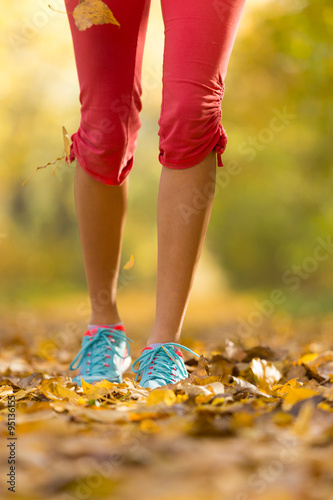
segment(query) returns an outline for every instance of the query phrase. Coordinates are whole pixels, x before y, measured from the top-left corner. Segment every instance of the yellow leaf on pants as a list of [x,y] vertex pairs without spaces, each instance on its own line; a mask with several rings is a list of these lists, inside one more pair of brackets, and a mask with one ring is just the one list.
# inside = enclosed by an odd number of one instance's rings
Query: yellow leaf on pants
[[73,11],[73,15],[77,28],[81,31],[85,30],[90,27],[94,25],[108,24],[109,23],[114,24],[120,26],[119,22],[115,18],[113,14],[107,5],[101,0],[79,0],[79,3]]
[[151,392],[148,397],[147,401],[147,405],[153,405],[161,403],[165,403],[167,405],[173,405],[177,400],[175,393],[171,390],[157,389]]

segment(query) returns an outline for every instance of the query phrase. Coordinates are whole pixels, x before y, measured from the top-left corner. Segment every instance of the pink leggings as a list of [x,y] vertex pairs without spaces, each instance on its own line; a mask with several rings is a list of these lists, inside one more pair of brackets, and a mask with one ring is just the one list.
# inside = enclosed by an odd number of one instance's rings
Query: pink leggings
[[[159,121],[159,161],[163,166],[175,169],[184,169],[198,164],[213,150],[217,152],[218,165],[222,166],[221,155],[226,147],[227,137],[221,123],[221,108],[226,71],[245,0],[161,0],[165,32],[165,41],[163,65],[163,90],[161,111]],[[70,162],[76,157],[79,164],[91,177],[107,185],[120,185],[131,171],[140,125],[139,114],[141,110],[141,67],[151,0],[104,0],[120,24],[120,28],[110,24],[94,26],[82,32],[77,29],[72,15],[68,14],[73,43],[80,89],[81,117],[79,129],[72,136]],[[67,12],[72,12],[79,0],[65,0]]]

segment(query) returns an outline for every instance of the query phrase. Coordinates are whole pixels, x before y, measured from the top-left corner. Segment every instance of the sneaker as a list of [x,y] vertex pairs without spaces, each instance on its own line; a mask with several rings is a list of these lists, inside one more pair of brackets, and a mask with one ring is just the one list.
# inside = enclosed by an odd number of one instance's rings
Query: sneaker
[[[177,343],[170,342],[161,344],[160,346],[144,348],[140,356],[132,365],[133,372],[137,374],[135,380],[141,375],[141,379],[140,383],[141,387],[154,389],[161,386],[178,382],[188,377],[188,373],[185,366],[183,355],[179,348],[183,349],[198,357],[200,356],[190,349]],[[139,362],[138,369],[133,368]]]
[[70,365],[70,370],[75,370],[79,367],[79,373],[72,380],[81,386],[81,377],[88,383],[97,382],[104,379],[113,382],[122,383],[122,374],[128,369],[131,364],[132,360],[129,354],[130,348],[129,342],[133,341],[126,337],[124,326],[120,325],[113,328],[105,326],[100,327],[89,330],[83,336],[81,349]]

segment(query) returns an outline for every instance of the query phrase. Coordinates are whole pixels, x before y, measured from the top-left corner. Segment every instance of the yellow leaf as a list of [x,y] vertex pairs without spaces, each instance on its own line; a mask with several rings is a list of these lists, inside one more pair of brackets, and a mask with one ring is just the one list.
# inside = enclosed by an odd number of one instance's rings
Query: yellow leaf
[[296,420],[293,426],[293,432],[298,435],[304,435],[309,429],[310,424],[314,413],[315,407],[313,402],[311,401],[307,401],[301,408]]
[[176,398],[177,402],[178,403],[182,403],[187,400],[189,399],[189,398],[188,394],[177,394]]
[[290,388],[286,395],[284,402],[288,405],[293,405],[299,401],[309,398],[318,394],[318,393],[309,389],[300,388],[296,388],[290,387]]
[[252,426],[253,425],[254,415],[246,412],[236,412],[238,413],[234,413],[232,418],[233,422],[233,427],[237,428],[244,427]]
[[316,373],[324,379],[330,379],[333,375],[333,351],[325,351],[319,355],[313,360],[307,361],[307,367]]
[[57,400],[61,400],[66,399],[73,403],[77,403],[80,397],[75,392],[68,388],[64,386],[58,382],[50,380],[43,380],[41,384],[40,390],[44,395],[50,399]]
[[277,392],[277,394],[281,396],[288,393],[291,387],[295,387],[293,388],[300,387],[302,383],[298,382],[297,378],[295,378],[288,381],[288,382],[282,385],[278,384],[274,385],[272,388],[272,390]]
[[299,365],[304,363],[305,364],[306,364],[312,361],[318,357],[318,353],[307,353],[305,354],[299,358],[297,364]]
[[128,270],[132,268],[134,265],[134,255],[131,255],[130,259],[129,260],[123,267],[124,270]]
[[156,389],[149,393],[149,395],[147,401],[147,405],[153,405],[161,403],[164,403],[169,406],[174,404],[177,400],[177,398],[175,394],[172,390]]
[[319,408],[325,411],[329,412],[333,412],[333,407],[329,404],[326,402],[323,401],[321,402],[316,406]]
[[272,419],[275,424],[281,427],[287,426],[288,425],[292,422],[293,418],[291,414],[280,411],[273,415]]
[[87,404],[87,402],[83,397],[79,397],[77,401],[78,406],[79,405],[82,405],[83,406]]
[[111,24],[117,25],[119,28],[120,25],[107,5],[101,0],[79,0],[79,4],[74,8],[73,15],[77,28],[81,31],[85,30],[90,27],[94,25]]
[[160,429],[153,419],[146,418],[140,421],[140,428],[143,432],[150,433],[155,433],[159,431]]
[[50,405],[57,413],[61,413],[66,411],[67,409],[68,403],[60,401],[58,402],[51,402]]
[[63,126],[62,128],[64,144],[64,151],[66,156],[69,157],[70,155],[70,141],[68,133],[65,127]]
[[148,418],[151,419],[163,418],[164,417],[163,413],[161,413],[158,411],[153,411],[149,412],[140,413],[136,412],[130,412],[128,413],[128,417],[131,422],[139,422],[143,420]]
[[118,384],[114,382],[111,382],[105,379],[104,379],[97,382],[92,386],[94,387],[101,388],[105,388],[109,390],[112,390],[116,387],[126,387],[126,384],[123,382],[122,384]]
[[212,395],[204,395],[198,394],[200,395],[195,396],[195,403],[198,404],[202,404],[207,403],[212,399]]
[[5,385],[1,387],[0,388],[0,398],[13,394],[13,387],[11,386]]
[[214,398],[211,404],[213,405],[211,406],[216,406],[220,405],[224,403],[224,399],[226,398],[222,397],[217,397],[215,398]]
[[23,390],[19,390],[15,395],[15,399],[17,400],[25,398],[29,393],[34,392],[38,389],[34,388],[31,388],[29,389]]

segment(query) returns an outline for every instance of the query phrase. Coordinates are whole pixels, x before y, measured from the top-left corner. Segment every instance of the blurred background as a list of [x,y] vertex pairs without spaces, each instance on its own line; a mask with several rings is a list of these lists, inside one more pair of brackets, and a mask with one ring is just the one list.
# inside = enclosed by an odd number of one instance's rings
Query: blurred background
[[[265,316],[279,311],[298,316],[320,316],[331,312],[333,305],[333,238],[332,97],[333,69],[332,48],[333,6],[326,0],[249,0],[245,9],[228,69],[223,107],[223,123],[228,135],[228,145],[223,157],[224,167],[218,170],[218,184],[210,226],[190,305],[188,323],[207,318],[207,310],[198,308],[196,304],[210,304],[218,322],[226,309],[229,315],[242,314],[230,307],[242,296],[248,303],[248,311],[243,319],[253,311]],[[23,187],[22,183],[36,168],[61,156],[63,151],[62,126],[71,134],[77,130],[79,123],[78,85],[68,21],[65,14],[53,12],[43,0],[28,0],[3,4],[1,20],[0,123],[1,166],[0,171],[0,311],[20,328],[33,327],[45,315],[53,315],[57,321],[86,321],[89,310],[73,197],[73,168],[62,161],[53,175],[53,166],[39,170]],[[158,160],[158,120],[160,111],[163,44],[163,24],[159,2],[152,0],[142,75],[143,97],[142,125],[133,169],[130,178],[130,202],[123,250],[122,267],[134,254],[135,264],[131,269],[121,271],[119,285],[120,312],[129,317],[134,311],[149,323],[153,314],[156,267],[156,237],[155,216],[160,168]],[[272,294],[277,288],[282,299],[269,309]],[[65,13],[63,0],[51,0],[51,6]]]

